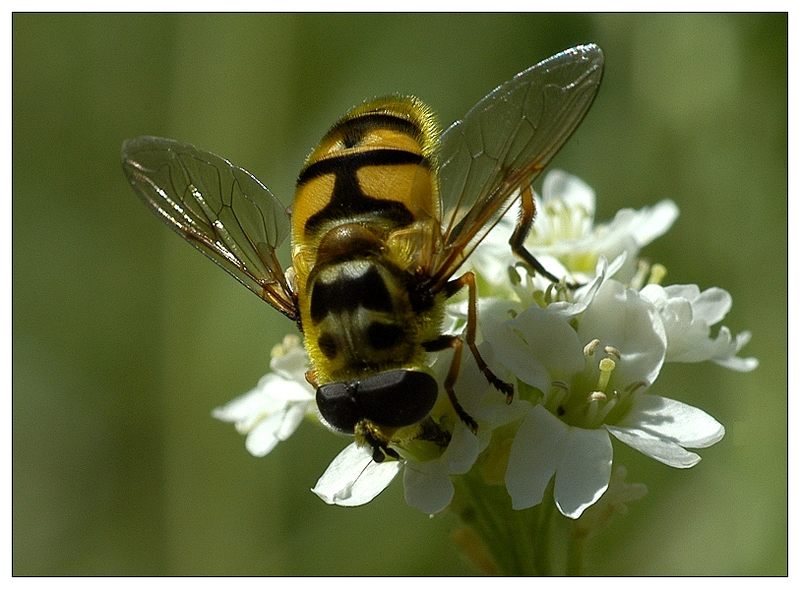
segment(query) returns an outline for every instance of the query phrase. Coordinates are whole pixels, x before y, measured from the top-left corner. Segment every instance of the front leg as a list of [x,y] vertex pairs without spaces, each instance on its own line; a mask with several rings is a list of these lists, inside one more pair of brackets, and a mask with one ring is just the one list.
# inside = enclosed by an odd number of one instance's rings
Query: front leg
[[506,395],[508,404],[512,400],[514,392],[513,386],[497,377],[488,366],[482,357],[476,344],[477,328],[477,289],[473,272],[468,272],[457,279],[448,282],[445,288],[446,297],[450,297],[466,285],[468,289],[468,307],[466,337],[466,342],[479,368],[486,378],[493,386]]
[[368,445],[372,450],[372,458],[375,463],[382,463],[388,457],[397,460],[401,459],[399,455],[396,451],[389,447],[389,440],[383,435],[377,427],[368,420],[365,419],[358,422],[354,429],[356,443],[360,445]]

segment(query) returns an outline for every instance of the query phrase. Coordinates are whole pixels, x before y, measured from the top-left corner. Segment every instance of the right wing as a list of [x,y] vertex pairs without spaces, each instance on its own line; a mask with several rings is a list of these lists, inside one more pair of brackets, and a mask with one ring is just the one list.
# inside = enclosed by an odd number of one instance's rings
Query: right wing
[[596,45],[588,44],[567,49],[523,71],[498,87],[482,99],[459,121],[450,126],[441,136],[439,159],[440,191],[443,233],[431,267],[435,288],[441,288],[519,196],[520,189],[530,184],[567,140],[583,119],[595,97],[601,81],[604,61],[602,50]]

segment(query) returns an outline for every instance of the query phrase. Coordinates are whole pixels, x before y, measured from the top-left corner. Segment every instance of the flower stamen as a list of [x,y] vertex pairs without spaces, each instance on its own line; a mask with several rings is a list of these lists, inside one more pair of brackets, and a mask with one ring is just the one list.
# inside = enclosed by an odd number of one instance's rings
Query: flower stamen
[[602,358],[599,363],[600,374],[597,383],[597,391],[605,391],[611,378],[611,375],[617,364],[610,358]]
[[630,281],[630,287],[636,290],[640,290],[644,284],[647,277],[650,272],[650,264],[646,261],[639,259],[637,266],[637,270],[635,274]]
[[584,346],[583,351],[584,356],[588,359],[590,357],[594,354],[594,352],[600,344],[600,339],[594,339]]
[[663,280],[667,273],[666,267],[661,264],[657,263],[652,265],[650,272],[650,275],[648,280],[648,284],[660,284]]
[[601,391],[594,391],[589,394],[587,401],[590,403],[596,401],[606,401],[607,397],[605,393]]

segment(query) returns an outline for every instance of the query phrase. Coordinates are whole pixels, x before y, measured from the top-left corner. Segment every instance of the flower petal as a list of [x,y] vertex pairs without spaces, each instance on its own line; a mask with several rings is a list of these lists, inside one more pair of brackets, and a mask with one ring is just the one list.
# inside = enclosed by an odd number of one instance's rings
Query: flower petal
[[686,450],[674,442],[653,436],[637,429],[629,429],[606,425],[605,428],[618,439],[624,443],[650,457],[663,463],[676,468],[689,468],[697,464],[701,459],[699,455]]
[[494,356],[502,366],[522,380],[541,390],[548,390],[551,381],[549,373],[543,362],[538,359],[525,340],[524,335],[518,330],[514,329],[509,321],[495,326],[490,330],[485,330],[484,336],[491,347]]
[[224,405],[212,410],[212,416],[222,421],[237,423],[237,427],[242,431],[246,432],[265,415],[278,411],[284,406],[283,401],[273,397],[270,392],[280,388],[285,381],[280,377],[269,372],[260,379],[255,388],[233,399]]
[[661,318],[651,303],[640,296],[637,291],[627,288],[616,280],[611,279],[603,283],[593,301],[583,316],[578,331],[579,340],[586,343],[596,338],[600,340],[601,346],[612,346],[621,352],[621,361],[617,363],[613,377],[619,382],[627,383],[638,382],[652,383],[658,375],[665,359],[666,347],[666,335]]
[[477,459],[480,451],[481,450],[478,439],[463,423],[459,422],[454,429],[451,440],[441,458],[441,460],[446,466],[446,472],[452,474],[462,474],[468,472]]
[[279,441],[285,441],[294,433],[308,412],[308,407],[304,404],[290,404],[283,413],[283,417],[281,421],[280,426],[276,431],[275,434]]
[[505,478],[506,486],[512,502],[513,509],[524,509],[541,503],[545,489],[556,471],[556,467],[561,462],[569,427],[541,406],[535,406],[521,423],[511,447]]
[[670,228],[679,215],[679,211],[677,205],[672,201],[667,199],[661,201],[652,207],[646,207],[638,211],[630,230],[639,246],[643,247],[662,235]]
[[608,487],[612,468],[613,449],[607,432],[602,429],[586,429],[571,427],[565,439],[561,462],[557,465],[554,492],[555,500],[560,513],[573,519],[579,518],[585,509],[591,506],[601,497]]
[[273,356],[270,363],[271,370],[289,380],[304,384],[310,391],[311,387],[305,380],[305,374],[309,366],[308,356],[302,346],[300,338],[293,334],[285,336],[281,346],[283,353]]
[[752,357],[742,358],[732,355],[739,352],[744,345],[750,340],[752,334],[748,331],[738,333],[735,339],[734,346],[735,351],[731,354],[726,356],[712,358],[711,361],[719,365],[736,371],[745,372],[751,371],[758,367],[759,363],[758,359]]
[[490,340],[496,358],[522,380],[542,391],[548,391],[553,380],[563,380],[568,381],[571,375],[579,371],[584,367],[585,361],[579,339],[569,322],[569,317],[557,312],[551,312],[533,305],[505,324],[504,336]]
[[262,457],[271,452],[281,439],[277,436],[277,432],[281,427],[284,415],[283,412],[273,414],[257,423],[247,435],[245,442],[245,447],[250,454],[256,457]]
[[670,285],[663,288],[670,299],[683,298],[691,303],[693,318],[697,320],[702,320],[708,325],[713,325],[722,320],[732,307],[732,297],[726,290],[717,287],[713,287],[701,292],[696,285]]
[[639,430],[650,436],[673,442],[683,447],[698,448],[709,447],[722,439],[725,433],[724,427],[712,417],[700,409],[669,398],[649,394],[639,395],[624,418],[615,425],[628,430]]
[[542,183],[543,204],[548,204],[552,200],[562,201],[570,209],[578,209],[585,213],[590,222],[594,218],[596,197],[594,190],[582,179],[559,169],[552,169],[545,176]]
[[404,471],[404,494],[406,503],[428,514],[438,513],[449,505],[454,494],[454,487],[445,469],[436,461],[417,463],[408,462]]
[[381,463],[374,462],[369,451],[352,443],[337,455],[320,478],[312,491],[328,504],[334,504],[344,506],[357,506],[367,503],[385,489],[394,478],[401,468],[401,463],[394,461],[388,461]]

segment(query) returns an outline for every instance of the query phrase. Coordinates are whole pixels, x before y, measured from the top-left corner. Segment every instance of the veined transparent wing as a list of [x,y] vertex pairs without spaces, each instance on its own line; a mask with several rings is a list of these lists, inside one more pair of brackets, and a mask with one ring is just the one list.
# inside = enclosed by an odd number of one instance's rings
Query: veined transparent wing
[[432,264],[434,283],[441,288],[481,240],[493,227],[518,197],[520,188],[530,184],[563,145],[582,120],[594,100],[602,77],[603,53],[597,45],[588,44],[567,49],[523,71],[491,92],[480,101],[459,121],[450,126],[441,136],[439,159],[440,195],[443,214],[441,240]]
[[154,137],[141,137],[123,142],[122,161],[127,178],[136,192],[151,209],[179,234],[260,297],[293,320],[297,318],[293,296],[275,252],[289,233],[289,216],[285,208],[261,182],[247,171],[216,155],[170,139]]

